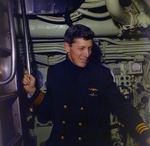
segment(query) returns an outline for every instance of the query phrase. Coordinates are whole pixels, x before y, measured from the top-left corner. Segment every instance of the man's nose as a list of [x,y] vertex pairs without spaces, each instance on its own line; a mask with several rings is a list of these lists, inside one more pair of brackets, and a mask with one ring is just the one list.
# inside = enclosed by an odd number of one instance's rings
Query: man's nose
[[89,49],[86,49],[84,53],[85,57],[89,57],[90,55],[90,53]]

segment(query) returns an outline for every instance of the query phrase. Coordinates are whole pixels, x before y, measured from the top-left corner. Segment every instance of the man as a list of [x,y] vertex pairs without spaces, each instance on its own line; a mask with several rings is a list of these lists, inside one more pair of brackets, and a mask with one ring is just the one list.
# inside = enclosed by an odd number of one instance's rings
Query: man
[[109,69],[103,66],[100,62],[96,63],[93,61],[92,56],[93,40],[94,34],[91,29],[83,25],[78,24],[72,26],[68,28],[64,36],[64,47],[67,52],[66,60],[53,66],[49,66],[47,77],[47,91],[45,95],[41,90],[35,88],[35,78],[26,71],[23,81],[24,87],[27,92],[31,95],[30,102],[38,106],[38,119],[41,123],[45,123],[50,120],[54,121],[54,125],[50,137],[46,142],[46,146],[108,146],[112,145],[110,141],[110,133],[109,129],[110,119],[110,112],[112,112],[118,116],[119,121],[127,127],[129,131],[139,134],[140,140],[149,143],[150,130],[145,124],[135,108],[121,95],[114,82],[111,74]]

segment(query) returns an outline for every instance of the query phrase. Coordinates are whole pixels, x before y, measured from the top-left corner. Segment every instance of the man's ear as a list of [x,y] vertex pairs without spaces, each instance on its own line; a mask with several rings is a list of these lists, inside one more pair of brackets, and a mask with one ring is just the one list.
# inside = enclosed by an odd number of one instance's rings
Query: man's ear
[[63,44],[66,51],[68,54],[70,51],[70,46],[67,42],[63,42],[65,43]]

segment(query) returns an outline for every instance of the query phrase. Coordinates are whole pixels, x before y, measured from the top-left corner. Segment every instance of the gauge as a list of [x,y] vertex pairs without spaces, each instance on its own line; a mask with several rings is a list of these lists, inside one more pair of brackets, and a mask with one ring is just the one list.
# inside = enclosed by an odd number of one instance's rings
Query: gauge
[[140,71],[141,69],[141,67],[139,63],[134,63],[131,65],[132,71]]

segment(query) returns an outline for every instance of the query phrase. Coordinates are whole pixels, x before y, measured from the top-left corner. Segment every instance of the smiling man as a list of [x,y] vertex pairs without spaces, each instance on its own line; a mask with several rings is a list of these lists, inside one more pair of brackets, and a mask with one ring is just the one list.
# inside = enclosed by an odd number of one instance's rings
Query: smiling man
[[38,109],[38,119],[41,123],[45,123],[51,120],[55,123],[54,124],[51,134],[49,138],[46,142],[46,146],[111,146],[114,144],[110,140],[110,111],[117,115],[119,120],[127,129],[133,133],[138,134],[140,140],[145,146],[146,142],[149,143],[150,131],[148,127],[145,124],[135,108],[131,105],[129,101],[124,98],[117,88],[109,69],[105,67],[100,62],[95,62],[91,60],[92,55],[92,51],[94,52],[93,42],[94,34],[91,29],[83,25],[78,24],[72,26],[68,28],[64,36],[64,47],[67,52],[66,60],[53,66],[49,66],[47,77],[47,91],[45,94],[40,90],[35,88],[35,78],[26,71],[23,80],[24,88],[31,96],[28,102],[35,104]]
[[81,67],[85,67],[87,64],[89,60],[89,58],[92,52],[93,42],[94,33],[88,28],[86,26],[85,28],[80,25],[76,25],[76,27],[72,27],[66,31],[65,35],[64,36],[64,47],[67,52],[68,57],[74,65]]
[[70,46],[67,42],[64,42],[64,47],[66,50],[68,54],[68,58],[72,61],[73,64],[78,66],[81,67],[85,67],[87,64],[89,60],[89,58],[92,52],[93,42],[90,38],[90,40],[85,40],[82,38],[77,38],[75,39],[74,40],[74,44],[73,42]]

